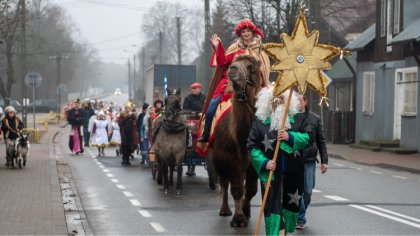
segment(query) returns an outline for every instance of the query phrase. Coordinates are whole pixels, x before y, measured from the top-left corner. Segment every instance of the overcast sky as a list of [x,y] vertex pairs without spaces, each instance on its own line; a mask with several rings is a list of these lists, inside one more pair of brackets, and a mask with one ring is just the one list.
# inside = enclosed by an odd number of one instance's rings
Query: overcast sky
[[[104,62],[111,62],[121,64],[127,63],[127,57],[132,57],[133,53],[144,43],[139,32],[141,28],[143,14],[147,13],[149,8],[153,6],[158,1],[154,0],[50,0],[51,2],[59,5],[66,9],[73,21],[78,27],[80,31],[82,39],[92,43],[98,50],[99,55]],[[204,0],[165,0],[168,2],[174,3],[179,2],[194,7],[204,8]]]

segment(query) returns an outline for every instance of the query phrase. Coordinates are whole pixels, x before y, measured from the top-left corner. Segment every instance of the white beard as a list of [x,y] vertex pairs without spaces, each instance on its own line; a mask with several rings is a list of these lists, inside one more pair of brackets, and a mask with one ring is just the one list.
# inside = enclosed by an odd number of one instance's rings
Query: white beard
[[[286,107],[286,104],[278,104],[273,112],[273,92],[272,88],[263,88],[257,96],[257,100],[256,105],[257,109],[256,114],[257,118],[264,121],[270,116],[271,121],[270,130],[280,130],[282,121]],[[289,121],[289,116],[294,116],[298,112],[299,106],[298,95],[294,92],[289,106],[288,116],[286,116],[285,126],[285,130],[291,129],[290,119]],[[284,99],[286,102],[290,91],[287,90],[284,94]]]

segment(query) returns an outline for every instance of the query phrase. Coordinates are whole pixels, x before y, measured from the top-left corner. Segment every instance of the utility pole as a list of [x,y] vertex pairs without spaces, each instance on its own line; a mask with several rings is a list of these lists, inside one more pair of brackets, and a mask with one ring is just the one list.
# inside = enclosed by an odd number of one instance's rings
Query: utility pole
[[133,101],[130,99],[132,98],[131,87],[132,87],[131,84],[131,75],[130,77],[131,71],[131,67],[130,60],[128,57],[128,93],[129,101]]
[[146,70],[145,65],[145,47],[143,47],[142,52],[141,67],[142,79],[141,83],[142,81],[141,95],[144,103],[145,101],[145,68]]
[[161,32],[159,32],[159,63],[162,64],[162,54],[163,38],[163,33]]
[[210,12],[210,5],[209,0],[204,0],[204,4],[205,4],[204,8],[205,26],[205,34],[204,38],[205,40],[204,51],[204,55],[205,67],[204,65],[205,70],[203,83],[203,87],[207,89],[208,90],[210,83],[211,78],[209,65],[210,61],[210,52],[211,48],[205,44],[210,39],[211,35]]
[[58,110],[59,114],[61,111],[62,93],[60,85],[61,85],[61,67],[62,57],[63,56],[59,55],[54,59],[56,59],[57,69],[57,94]]
[[26,1],[24,0],[20,0],[21,20],[21,73],[21,81],[22,99],[23,107],[22,116],[22,120],[25,127],[27,127],[27,105],[29,105],[25,103],[27,96],[27,92],[24,79],[27,73],[26,52]]
[[178,61],[178,65],[181,65],[182,63],[182,56],[181,39],[181,26],[180,17],[176,17],[177,33],[177,45]]
[[133,55],[133,74],[132,78],[133,94],[132,92],[133,98],[135,98],[136,88],[136,56],[134,52]]

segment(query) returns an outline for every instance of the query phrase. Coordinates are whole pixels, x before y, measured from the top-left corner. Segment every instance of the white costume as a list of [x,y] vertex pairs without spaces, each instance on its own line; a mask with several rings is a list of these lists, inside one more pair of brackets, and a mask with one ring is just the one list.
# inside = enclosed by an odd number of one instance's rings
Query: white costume
[[110,143],[114,145],[120,145],[121,143],[121,139],[120,128],[117,122],[115,121],[113,121],[112,124],[112,137]]
[[100,147],[104,147],[109,145],[108,138],[108,134],[107,130],[108,126],[108,121],[106,120],[100,120],[98,119],[94,121],[92,133],[92,135],[93,133],[91,146]]

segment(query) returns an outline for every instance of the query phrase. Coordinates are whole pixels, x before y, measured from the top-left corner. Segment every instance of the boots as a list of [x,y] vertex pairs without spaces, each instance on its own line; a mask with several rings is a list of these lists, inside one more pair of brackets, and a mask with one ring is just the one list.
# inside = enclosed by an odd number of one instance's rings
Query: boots
[[210,133],[210,129],[204,128],[203,132],[199,138],[198,137],[197,142],[202,142],[200,143],[208,142],[209,140]]

